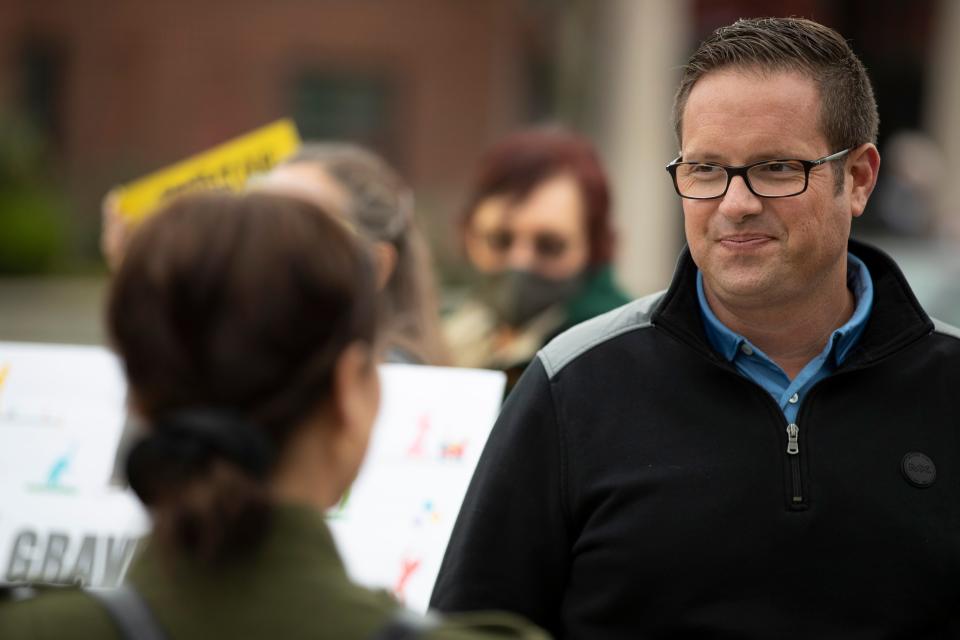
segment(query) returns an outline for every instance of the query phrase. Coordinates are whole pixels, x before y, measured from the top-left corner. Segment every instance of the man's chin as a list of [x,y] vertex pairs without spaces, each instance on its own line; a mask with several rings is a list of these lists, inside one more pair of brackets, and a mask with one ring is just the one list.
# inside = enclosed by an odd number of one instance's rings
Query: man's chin
[[765,303],[769,301],[775,290],[776,282],[769,272],[749,269],[739,269],[721,274],[719,278],[714,279],[715,285],[713,293],[726,299],[745,301],[754,300]]

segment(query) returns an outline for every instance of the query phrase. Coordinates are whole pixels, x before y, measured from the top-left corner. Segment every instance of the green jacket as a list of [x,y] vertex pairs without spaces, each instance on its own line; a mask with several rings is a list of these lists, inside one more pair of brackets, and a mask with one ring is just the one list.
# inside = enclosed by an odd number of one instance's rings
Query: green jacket
[[[179,558],[164,558],[162,550],[148,543],[132,565],[126,579],[135,586],[170,639],[215,638],[267,638],[274,640],[297,638],[350,640],[368,638],[385,626],[397,612],[398,606],[387,593],[370,591],[350,583],[322,515],[310,508],[286,506],[277,509],[273,528],[261,548],[251,557],[220,570],[199,567]],[[29,600],[0,604],[0,637],[5,639],[119,638],[119,633],[103,606],[80,589],[52,588]],[[547,635],[511,614],[479,613],[447,618],[422,637],[430,639],[476,640],[487,638],[545,639]]]
[[610,265],[605,265],[594,271],[581,292],[566,305],[566,320],[557,333],[561,332],[575,325],[630,302],[631,298],[619,288],[615,280],[613,270]]

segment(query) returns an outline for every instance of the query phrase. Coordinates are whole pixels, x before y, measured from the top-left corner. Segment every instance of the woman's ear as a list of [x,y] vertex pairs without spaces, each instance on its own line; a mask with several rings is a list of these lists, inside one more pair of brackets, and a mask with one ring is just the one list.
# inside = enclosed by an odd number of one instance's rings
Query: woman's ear
[[376,262],[376,279],[377,289],[381,290],[385,289],[395,270],[398,259],[398,255],[396,247],[391,243],[383,241],[376,241],[373,246],[373,249]]
[[379,378],[374,350],[370,346],[360,342],[353,342],[342,351],[335,365],[330,407],[335,424],[334,426],[348,442],[361,441],[364,449],[379,408],[380,395]]

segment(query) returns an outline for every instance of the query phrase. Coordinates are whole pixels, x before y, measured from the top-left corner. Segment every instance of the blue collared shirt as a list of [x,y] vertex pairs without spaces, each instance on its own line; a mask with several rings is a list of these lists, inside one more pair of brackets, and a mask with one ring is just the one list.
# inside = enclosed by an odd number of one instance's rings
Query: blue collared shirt
[[781,408],[788,422],[794,423],[803,400],[815,383],[833,373],[845,359],[856,344],[864,330],[871,311],[873,300],[873,286],[871,277],[865,264],[848,252],[848,286],[855,296],[856,308],[850,319],[832,333],[823,351],[808,363],[792,381],[781,368],[746,338],[732,331],[720,322],[711,309],[704,294],[702,273],[697,272],[697,290],[700,308],[707,336],[715,350],[733,364],[743,375],[768,391]]

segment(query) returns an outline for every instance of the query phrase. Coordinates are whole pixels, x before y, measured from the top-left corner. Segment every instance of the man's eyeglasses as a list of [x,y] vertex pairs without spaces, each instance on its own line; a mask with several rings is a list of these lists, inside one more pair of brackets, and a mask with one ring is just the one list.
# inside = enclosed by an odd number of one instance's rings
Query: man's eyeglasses
[[679,157],[666,166],[679,196],[689,199],[714,199],[725,195],[734,176],[741,176],[751,193],[759,197],[776,198],[799,195],[807,189],[810,171],[816,167],[843,157],[855,147],[851,147],[815,160],[781,159],[763,161],[741,166],[733,167],[711,163],[681,162]]

